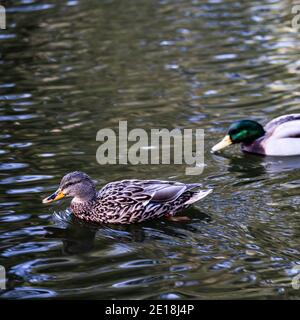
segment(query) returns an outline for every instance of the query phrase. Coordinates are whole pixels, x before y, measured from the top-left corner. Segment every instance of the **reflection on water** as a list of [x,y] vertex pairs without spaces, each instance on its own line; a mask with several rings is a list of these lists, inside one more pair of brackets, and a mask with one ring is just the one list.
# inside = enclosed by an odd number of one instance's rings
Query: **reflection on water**
[[[300,157],[285,159],[242,154],[236,146],[216,156],[208,151],[222,136],[232,121],[246,117],[264,123],[281,114],[299,112],[299,34],[291,28],[291,2],[286,0],[240,1],[113,1],[51,1],[43,2],[18,0],[7,6],[7,30],[0,30],[0,240],[0,262],[7,270],[7,289],[0,294],[1,298],[126,298],[135,299],[156,298],[163,299],[192,298],[205,299],[228,298],[300,298],[299,292],[290,286],[296,271],[292,268],[299,263],[300,227],[299,209]],[[133,226],[98,226],[85,224],[72,218],[65,202],[52,206],[42,206],[41,199],[57,187],[60,177],[67,172],[80,169],[98,180],[99,187],[109,181],[127,178],[173,179],[189,182],[201,182],[216,192],[187,212],[191,220],[183,223],[169,222],[163,219]],[[127,120],[131,128],[204,128],[206,135],[205,171],[201,176],[184,176],[185,166],[99,166],[96,161],[96,132],[102,128],[117,128],[119,120]]]

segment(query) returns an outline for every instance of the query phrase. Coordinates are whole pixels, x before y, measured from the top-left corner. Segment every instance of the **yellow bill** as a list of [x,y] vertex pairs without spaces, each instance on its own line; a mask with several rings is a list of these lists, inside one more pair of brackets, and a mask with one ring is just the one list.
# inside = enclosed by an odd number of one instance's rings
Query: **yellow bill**
[[50,203],[58,200],[63,198],[64,196],[65,198],[65,194],[59,189],[51,195],[44,199],[43,200],[42,202],[45,203]]
[[214,152],[218,151],[232,144],[233,143],[229,135],[226,135],[223,139],[222,141],[221,141],[217,144],[211,149],[213,153]]

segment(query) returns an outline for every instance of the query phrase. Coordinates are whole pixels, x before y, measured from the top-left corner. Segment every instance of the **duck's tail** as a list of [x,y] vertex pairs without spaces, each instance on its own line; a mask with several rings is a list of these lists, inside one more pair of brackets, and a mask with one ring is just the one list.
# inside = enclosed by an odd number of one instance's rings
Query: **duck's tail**
[[195,191],[193,195],[189,200],[185,202],[185,205],[189,205],[198,201],[202,199],[212,192],[214,190],[212,189],[208,189],[206,190],[201,190]]

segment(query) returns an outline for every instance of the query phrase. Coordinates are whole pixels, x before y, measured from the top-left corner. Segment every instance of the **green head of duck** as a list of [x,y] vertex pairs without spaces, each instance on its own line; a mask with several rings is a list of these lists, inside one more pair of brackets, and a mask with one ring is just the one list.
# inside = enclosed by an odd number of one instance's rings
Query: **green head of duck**
[[254,121],[250,120],[242,120],[234,122],[230,127],[227,134],[222,141],[215,145],[212,149],[213,152],[218,151],[232,144],[238,143],[242,143],[249,144],[253,142],[259,138],[265,135],[265,131],[263,127],[258,123]]

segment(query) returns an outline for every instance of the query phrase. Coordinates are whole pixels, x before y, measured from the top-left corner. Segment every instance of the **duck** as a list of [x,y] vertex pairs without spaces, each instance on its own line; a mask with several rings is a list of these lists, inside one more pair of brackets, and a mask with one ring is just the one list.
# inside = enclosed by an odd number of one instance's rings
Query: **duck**
[[235,122],[230,126],[227,134],[222,141],[215,145],[211,150],[212,152],[216,152],[232,144],[241,143],[241,148],[243,152],[258,154],[266,156],[296,156],[300,155],[300,114],[288,114],[276,118],[269,122],[264,126],[253,120],[240,120]]
[[[50,203],[66,197],[72,198],[70,207],[73,214],[78,218],[89,222],[115,224],[129,224],[141,222],[156,218],[160,218],[164,216],[174,221],[180,221],[180,217],[176,220],[175,214],[180,211],[187,208],[195,202],[205,197],[212,192],[212,189],[203,190],[199,189],[201,185],[198,183],[193,183],[187,184],[173,181],[151,180],[126,180],[110,182],[97,192],[95,182],[85,173],[80,171],[77,171],[66,174],[61,180],[58,189],[52,194],[44,199],[42,203]],[[184,219],[189,217],[181,217]]]

